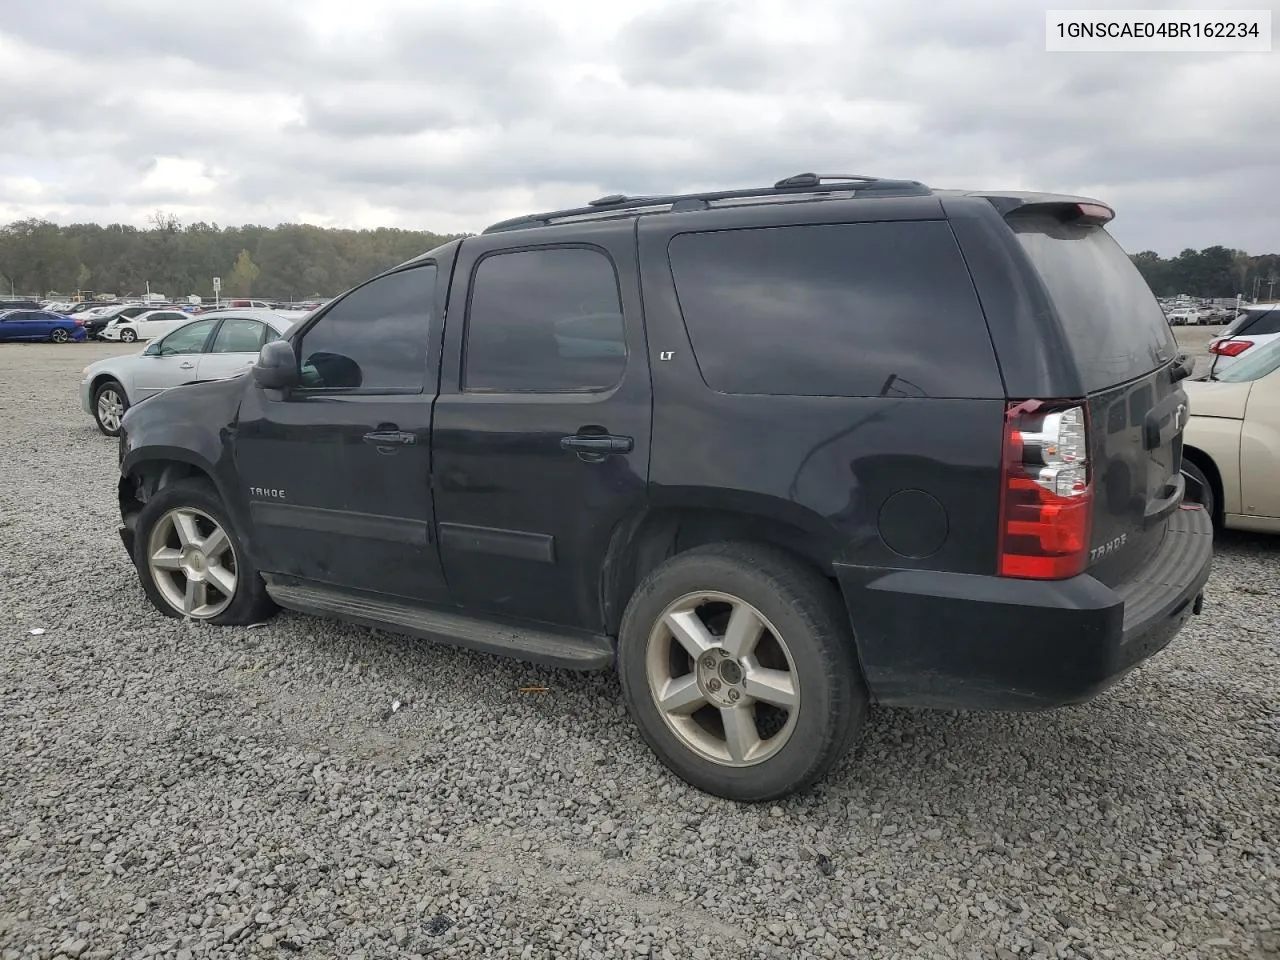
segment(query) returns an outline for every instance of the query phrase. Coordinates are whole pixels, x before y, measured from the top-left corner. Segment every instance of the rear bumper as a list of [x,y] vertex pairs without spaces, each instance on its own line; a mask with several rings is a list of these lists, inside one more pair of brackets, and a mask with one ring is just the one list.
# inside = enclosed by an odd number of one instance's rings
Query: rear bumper
[[1183,508],[1171,515],[1163,544],[1144,569],[1122,587],[1110,588],[1087,574],[1063,581],[1037,581],[926,571],[887,571],[839,565],[835,568],[848,605],[867,682],[873,698],[888,705],[975,710],[1037,710],[1087,701],[1111,685],[1136,665],[1164,648],[1199,609],[1212,561],[1213,524],[1201,508]]

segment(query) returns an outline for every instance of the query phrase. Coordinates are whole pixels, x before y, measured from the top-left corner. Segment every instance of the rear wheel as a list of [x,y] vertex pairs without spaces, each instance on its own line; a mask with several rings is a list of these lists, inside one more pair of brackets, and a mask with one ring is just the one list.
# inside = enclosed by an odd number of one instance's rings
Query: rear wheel
[[868,702],[842,600],[829,582],[785,553],[758,545],[727,543],[701,547],[676,556],[649,575],[635,593],[625,613],[619,639],[619,673],[626,702],[645,741],[671,770],[698,789],[736,801],[765,801],[803,790],[825,775],[842,756],[865,721]]
[[216,492],[209,483],[198,480],[185,480],[159,489],[139,512],[134,539],[134,561],[144,590],[156,609],[170,617],[200,620],[216,624],[247,624],[261,621],[277,609],[267,594],[264,582],[247,555]]
[[70,336],[67,330],[60,328],[54,328],[50,333],[50,338],[53,343],[65,343],[69,341]]
[[1201,504],[1215,525],[1219,525],[1218,506],[1215,488],[1204,472],[1193,462],[1183,459],[1182,472],[1198,487],[1198,491],[1194,493],[1189,489],[1187,495],[1187,499],[1192,502],[1197,502]]
[[129,405],[126,393],[121,385],[116,380],[107,380],[97,387],[94,393],[93,406],[95,420],[101,432],[110,437],[118,437],[123,416]]
[[130,328],[124,328],[120,334],[120,339],[124,342],[130,343],[135,342],[138,338],[137,332]]

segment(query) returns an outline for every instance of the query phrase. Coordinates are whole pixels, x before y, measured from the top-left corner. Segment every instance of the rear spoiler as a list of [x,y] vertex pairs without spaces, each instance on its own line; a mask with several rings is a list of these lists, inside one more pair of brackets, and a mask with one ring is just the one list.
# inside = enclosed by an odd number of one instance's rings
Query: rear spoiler
[[987,198],[1005,218],[1015,217],[1050,217],[1062,223],[1103,225],[1115,218],[1115,211],[1105,204],[1093,200],[1077,199],[1058,199],[1038,201],[1025,201],[1020,198],[992,196]]

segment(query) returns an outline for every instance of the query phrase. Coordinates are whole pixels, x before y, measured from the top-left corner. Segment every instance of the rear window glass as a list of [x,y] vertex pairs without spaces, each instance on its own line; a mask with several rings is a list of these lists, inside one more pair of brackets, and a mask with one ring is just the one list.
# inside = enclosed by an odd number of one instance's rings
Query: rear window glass
[[1222,336],[1242,335],[1246,334],[1257,336],[1268,334],[1280,333],[1280,308],[1268,308],[1260,310],[1243,309],[1236,319],[1223,331]]
[[1068,343],[1081,372],[1086,391],[1092,393],[1151,373],[1179,352],[1167,320],[1148,284],[1115,240],[1099,226],[1063,224],[1049,217],[1021,218],[1013,216],[1008,221],[1040,277],[1061,320]]
[[668,250],[679,302],[701,374],[711,389],[730,394],[993,398],[1004,394],[981,307],[950,226],[942,220],[755,228],[677,235]]

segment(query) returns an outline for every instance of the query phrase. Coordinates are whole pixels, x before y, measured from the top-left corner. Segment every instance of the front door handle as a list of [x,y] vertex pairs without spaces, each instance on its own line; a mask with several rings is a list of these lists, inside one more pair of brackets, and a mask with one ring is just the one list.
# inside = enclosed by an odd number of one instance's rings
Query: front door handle
[[398,445],[411,445],[416,443],[416,435],[410,432],[393,430],[375,431],[367,433],[363,436],[364,442],[374,445],[380,448]]
[[634,441],[632,437],[591,434],[576,434],[561,438],[560,445],[562,449],[577,452],[579,458],[587,462],[600,462],[610,455],[631,452],[634,448]]
[[180,364],[180,369],[193,369],[195,365],[191,361],[187,361]]

